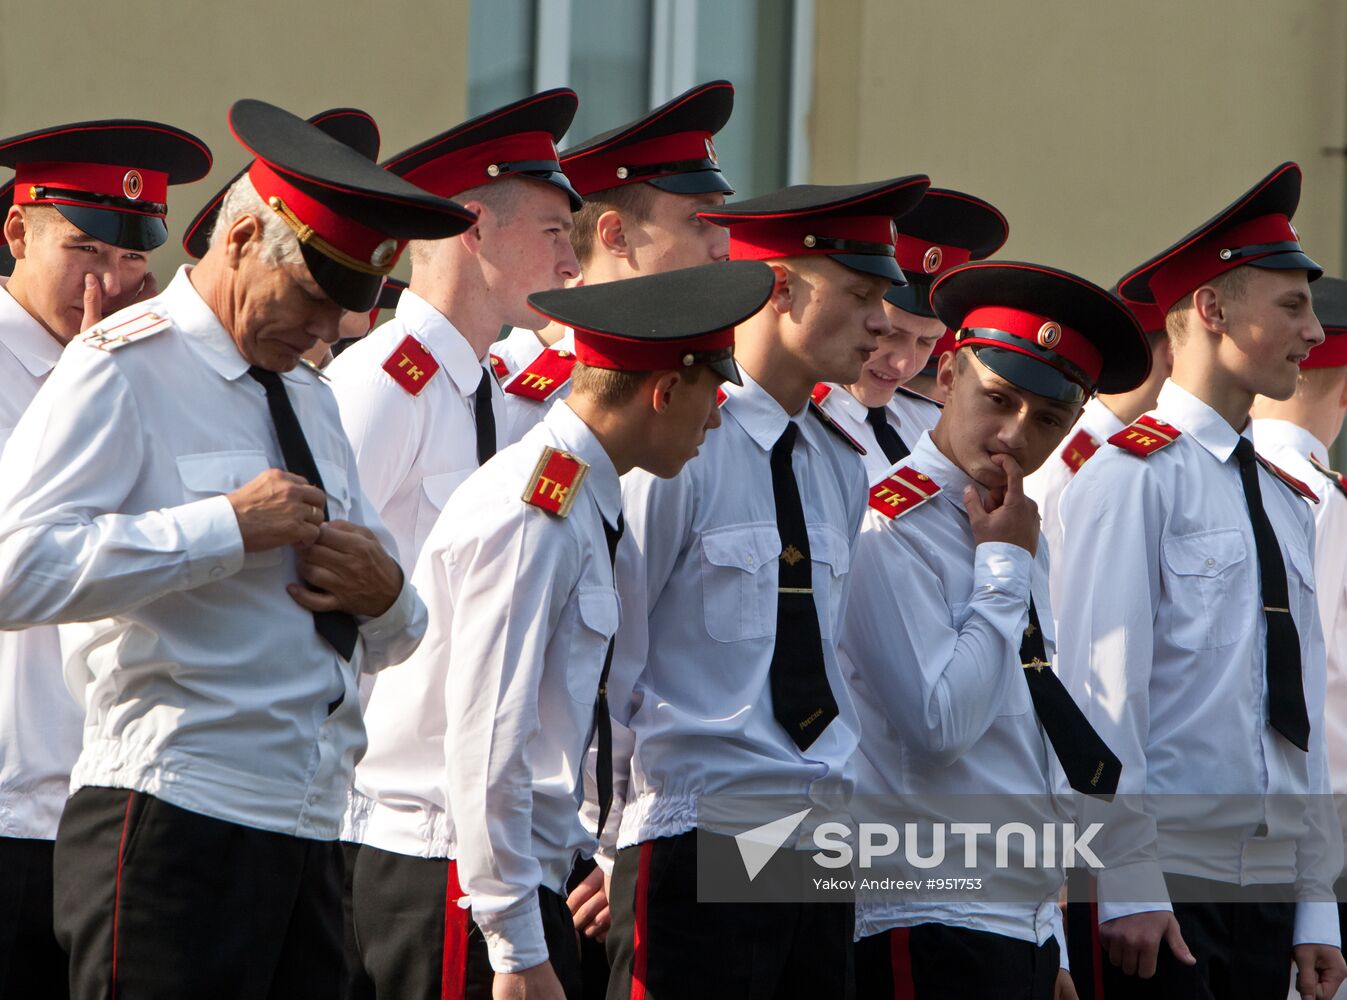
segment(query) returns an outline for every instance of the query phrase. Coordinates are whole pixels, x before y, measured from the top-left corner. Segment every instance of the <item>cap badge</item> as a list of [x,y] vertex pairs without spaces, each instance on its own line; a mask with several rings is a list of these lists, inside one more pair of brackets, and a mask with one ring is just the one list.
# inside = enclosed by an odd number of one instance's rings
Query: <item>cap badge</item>
[[1045,348],[1050,349],[1054,348],[1061,339],[1061,328],[1057,323],[1049,321],[1045,323],[1039,328],[1036,338],[1039,345]]
[[941,248],[937,246],[932,246],[926,252],[923,259],[922,266],[925,273],[930,274],[937,272],[941,265],[943,258],[943,254]]
[[815,247],[817,243],[816,237],[812,235],[806,235],[803,239],[804,246],[811,248]]
[[135,169],[130,169],[125,174],[122,182],[123,192],[126,198],[131,200],[135,200],[139,198],[143,190],[143,179],[141,173]]
[[626,179],[629,174],[628,168],[624,166],[619,166],[616,170],[616,176],[620,179]]
[[492,163],[486,167],[486,172],[490,177],[494,178],[499,176],[501,172],[501,168],[498,164]]
[[383,241],[376,246],[370,256],[370,264],[377,268],[385,267],[392,259],[397,249],[398,244],[396,240],[391,238]]
[[718,155],[712,140],[708,135],[704,141],[708,159],[714,165],[718,166]]

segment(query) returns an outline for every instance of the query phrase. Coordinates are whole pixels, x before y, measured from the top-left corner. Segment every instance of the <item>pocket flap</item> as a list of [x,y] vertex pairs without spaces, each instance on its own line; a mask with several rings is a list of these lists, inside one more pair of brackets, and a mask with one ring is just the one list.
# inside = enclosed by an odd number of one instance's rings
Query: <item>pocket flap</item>
[[811,557],[813,561],[826,564],[832,568],[834,575],[843,575],[848,572],[850,559],[850,546],[843,535],[830,525],[822,524],[809,525]]
[[585,588],[578,593],[578,601],[580,618],[589,629],[608,637],[614,634],[619,624],[619,608],[617,594],[610,588]]
[[1172,572],[1181,575],[1213,577],[1221,574],[1248,557],[1243,534],[1238,529],[1226,528],[1164,538],[1162,549],[1165,562]]
[[229,493],[243,486],[267,470],[270,466],[266,455],[259,451],[237,451],[176,456],[176,462],[183,485],[191,492],[204,495],[215,495]]
[[428,476],[422,479],[421,486],[423,494],[436,510],[442,510],[455,489],[464,482],[474,470],[470,468],[452,472]]
[[753,573],[763,566],[772,564],[781,553],[781,544],[779,531],[775,525],[755,525],[751,526],[734,526],[705,533],[702,537],[702,550],[707,561],[713,565],[741,569]]

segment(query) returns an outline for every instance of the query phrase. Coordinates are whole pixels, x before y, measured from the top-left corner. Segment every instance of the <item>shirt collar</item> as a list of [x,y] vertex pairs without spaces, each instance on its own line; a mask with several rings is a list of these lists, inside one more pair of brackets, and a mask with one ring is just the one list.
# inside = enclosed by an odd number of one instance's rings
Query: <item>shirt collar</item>
[[1250,425],[1246,422],[1243,434],[1236,432],[1216,410],[1173,381],[1168,379],[1162,386],[1154,413],[1167,422],[1171,423],[1190,436],[1223,464],[1231,456],[1241,436],[1246,436]]
[[934,443],[929,432],[923,432],[908,458],[899,463],[928,476],[941,489],[941,493],[961,513],[966,514],[963,503],[963,489],[970,485],[978,490],[980,496],[985,495],[986,489],[978,483],[945,455]]
[[836,405],[849,417],[859,423],[863,423],[868,415],[868,408],[853,396],[844,386],[828,383],[832,390],[828,397],[829,400],[836,400]]
[[427,346],[462,394],[466,396],[475,393],[482,378],[483,366],[465,337],[446,316],[424,299],[409,289],[405,289],[400,296],[394,315],[417,339]]
[[809,408],[809,402],[796,414],[788,414],[774,398],[741,368],[742,387],[727,382],[722,386],[728,397],[723,406],[764,451],[770,451],[785,430],[787,423],[792,421],[801,425],[799,437],[817,451],[818,446],[806,429],[805,418]]
[[1126,426],[1099,397],[1094,397],[1085,404],[1080,421],[1080,428],[1087,431],[1100,440],[1104,440],[1123,430]]
[[0,342],[16,356],[28,372],[35,377],[43,376],[50,372],[59,359],[63,348],[60,342],[47,331],[45,327],[28,313],[6,289],[0,286]]
[[1263,449],[1280,446],[1305,457],[1312,457],[1323,465],[1327,463],[1328,449],[1314,434],[1297,424],[1286,420],[1265,418],[1256,421],[1256,436],[1258,445]]
[[588,464],[589,470],[585,478],[584,488],[594,496],[601,516],[611,526],[615,527],[621,512],[621,486],[614,465],[606,450],[590,428],[569,406],[564,399],[549,409],[543,420],[558,442],[567,450]]
[[224,379],[234,381],[248,372],[249,364],[239,351],[236,342],[192,284],[189,277],[192,265],[182,265],[158,299],[143,303],[148,311],[155,311],[159,303],[193,350]]

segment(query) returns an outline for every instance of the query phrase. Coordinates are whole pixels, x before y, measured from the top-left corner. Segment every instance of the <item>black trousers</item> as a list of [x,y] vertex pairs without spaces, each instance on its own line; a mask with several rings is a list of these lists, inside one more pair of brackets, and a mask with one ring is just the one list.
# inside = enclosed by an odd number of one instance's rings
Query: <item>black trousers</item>
[[611,969],[608,1000],[691,998],[696,1000],[807,997],[813,1000],[854,996],[852,936],[855,912],[851,903],[699,903],[697,899],[697,832],[692,832],[654,840],[619,851],[613,875],[611,906],[613,924],[607,940]]
[[861,939],[855,944],[857,1000],[984,1000],[993,996],[999,1000],[1053,1000],[1061,955],[1055,938],[1039,945],[1001,935],[929,922],[909,928],[897,928]]
[[0,998],[38,997],[59,1000],[68,996],[69,959],[57,942],[53,931],[52,872],[53,841],[45,840],[0,837]]
[[[494,978],[483,934],[458,902],[462,895],[455,862],[445,859],[422,859],[365,846],[357,851],[352,886],[352,904],[358,969],[346,992],[347,1000],[490,1000]],[[571,1000],[581,1000],[580,959],[572,920],[563,896],[545,888],[539,890],[541,916],[551,964]]]
[[61,820],[54,855],[55,927],[58,940],[70,955],[70,991],[75,1000],[225,1000],[336,1000],[341,990],[341,859],[339,845],[253,829],[183,810],[147,794],[109,788],[83,788],[70,799]]
[[[602,1000],[606,996],[610,971],[605,945],[590,937],[582,935],[579,939],[580,956],[583,987],[583,1000]],[[566,887],[568,894],[596,869],[596,862],[591,858],[581,858],[576,861]]]
[[1172,895],[1179,899],[1203,897],[1221,900],[1213,902],[1173,902],[1172,907],[1184,939],[1198,963],[1191,967],[1178,963],[1163,940],[1160,945],[1155,976],[1147,980],[1124,974],[1099,947],[1095,904],[1087,901],[1069,903],[1067,929],[1072,975],[1081,1000],[1261,1000],[1286,997],[1291,981],[1295,903],[1243,900],[1266,892],[1266,887],[1243,890],[1235,886],[1184,877],[1165,876]]

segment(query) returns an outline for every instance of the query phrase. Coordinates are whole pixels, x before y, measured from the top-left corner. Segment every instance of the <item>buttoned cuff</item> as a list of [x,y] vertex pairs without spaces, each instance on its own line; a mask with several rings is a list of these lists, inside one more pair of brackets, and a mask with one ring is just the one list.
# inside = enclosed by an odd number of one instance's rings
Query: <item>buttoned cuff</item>
[[1320,944],[1340,947],[1341,939],[1340,933],[1338,904],[1334,901],[1303,901],[1296,905],[1293,934],[1293,946],[1304,944]]
[[424,635],[427,623],[427,612],[425,606],[411,582],[410,576],[404,573],[403,586],[396,599],[382,615],[372,618],[358,616],[360,634],[364,644],[365,655],[362,659],[361,670],[371,674],[388,665],[401,662],[411,655]]
[[523,971],[547,961],[549,957],[544,935],[538,896],[534,893],[504,911],[490,914],[473,913],[474,920],[483,933],[492,970],[498,973],[511,973]]
[[242,568],[245,554],[241,532],[233,507],[226,495],[219,495],[174,507],[169,512],[183,537],[188,569],[188,590],[221,580],[236,573]]
[[1027,603],[1030,592],[1030,573],[1034,557],[1025,549],[1012,543],[1000,542],[985,542],[977,545],[974,556],[974,595],[990,589],[1016,597],[1022,597]]
[[1100,924],[1125,916],[1143,912],[1172,911],[1162,870],[1153,862],[1140,862],[1106,869],[1097,876],[1098,920]]

